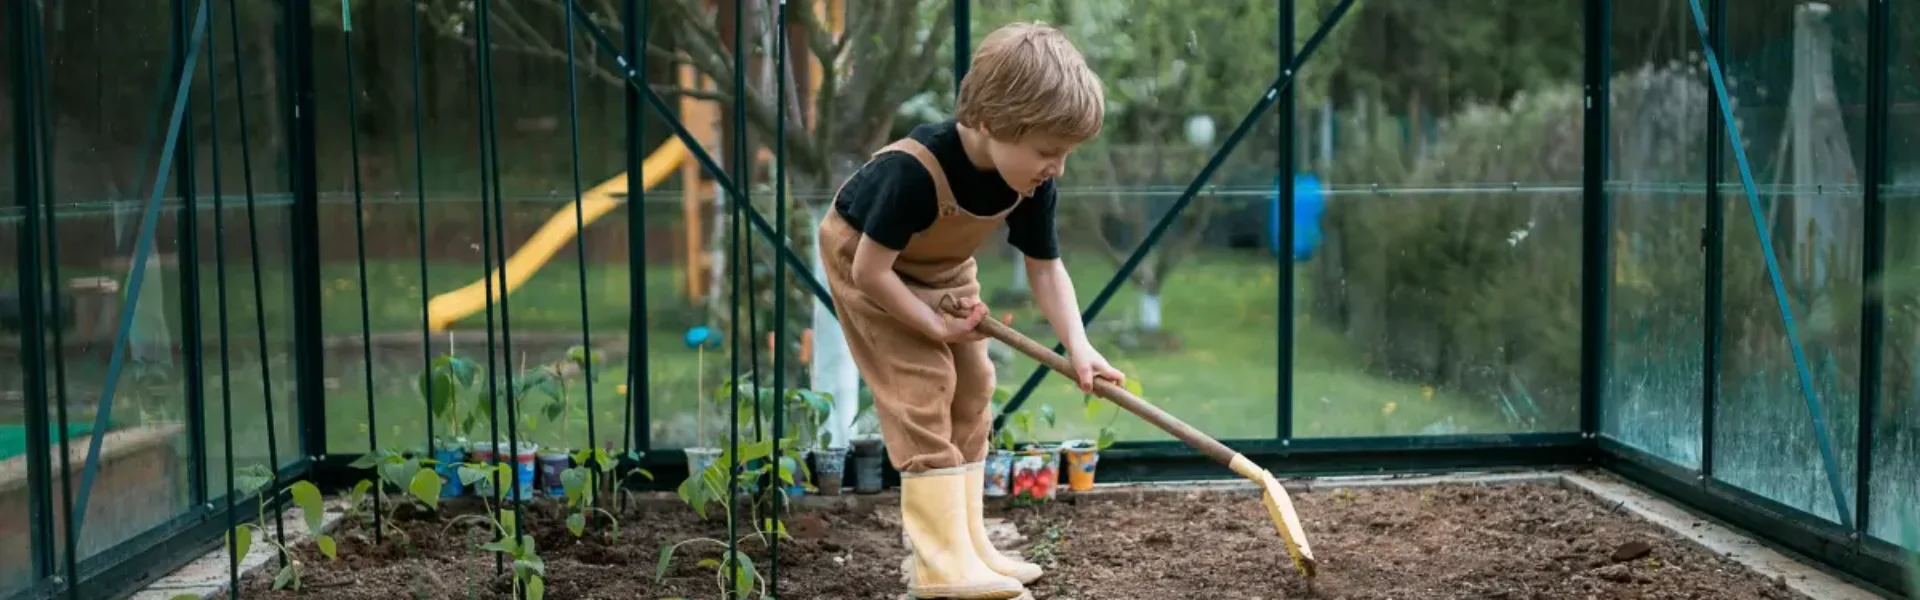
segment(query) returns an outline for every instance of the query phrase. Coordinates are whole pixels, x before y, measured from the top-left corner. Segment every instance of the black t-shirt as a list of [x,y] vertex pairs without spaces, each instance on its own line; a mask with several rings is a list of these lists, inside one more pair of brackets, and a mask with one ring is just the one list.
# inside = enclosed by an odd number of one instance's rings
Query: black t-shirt
[[[937,192],[931,174],[911,154],[889,151],[867,164],[846,182],[835,202],[835,210],[856,229],[885,247],[901,251],[912,236],[928,228],[938,216]],[[909,136],[928,148],[943,170],[956,201],[962,209],[977,215],[994,215],[1006,210],[1019,196],[996,171],[976,168],[966,155],[954,120],[950,120],[916,127]],[[1050,179],[1005,217],[1009,243],[1029,257],[1040,259],[1059,258],[1058,242],[1054,226],[1055,182]]]

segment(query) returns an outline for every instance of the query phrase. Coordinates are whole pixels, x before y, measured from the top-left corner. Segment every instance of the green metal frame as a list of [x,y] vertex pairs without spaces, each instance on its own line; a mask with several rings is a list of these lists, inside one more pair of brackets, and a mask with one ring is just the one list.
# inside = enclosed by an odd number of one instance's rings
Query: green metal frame
[[[1750,200],[1753,188],[1726,103],[1718,57],[1725,48],[1727,0],[1689,0],[1710,66],[1704,80],[1718,92],[1707,157],[1707,199],[1704,370],[1701,381],[1703,463],[1692,470],[1611,439],[1600,430],[1607,378],[1612,207],[1608,191],[1611,0],[1583,0],[1585,66],[1580,416],[1577,430],[1539,433],[1352,438],[1297,438],[1293,403],[1294,265],[1283,256],[1274,267],[1281,283],[1276,436],[1225,442],[1282,477],[1357,474],[1598,466],[1883,591],[1900,589],[1899,550],[1868,535],[1875,403],[1882,393],[1880,362],[1885,346],[1885,306],[1877,295],[1864,300],[1857,478],[1850,500],[1841,488],[1829,443],[1822,443],[1841,523],[1835,524],[1729,484],[1714,475],[1715,417],[1720,390],[1725,214],[1720,198],[1724,151],[1733,150]],[[192,508],[169,523],[98,556],[76,562],[72,545],[54,548],[55,517],[80,527],[105,428],[96,426],[76,503],[54,506],[51,422],[64,419],[63,369],[31,352],[26,361],[29,427],[33,565],[41,583],[17,597],[102,597],[120,594],[187,561],[197,550],[217,546],[222,532],[249,518],[248,497],[209,502],[205,422],[192,418]],[[349,466],[358,456],[328,452],[320,313],[320,241],[312,0],[280,0],[278,40],[285,96],[278,101],[289,143],[296,394],[300,456],[279,467],[276,483],[305,478],[329,488],[350,486],[362,476]],[[706,150],[651,87],[634,60],[647,42],[647,0],[622,2],[623,39],[616,41],[568,0],[554,0],[567,8],[569,60],[606,60],[625,77],[626,169],[637,174],[644,156],[647,114],[663,119],[731,202],[737,243],[752,238],[772,241],[776,287],[790,275],[830,307],[830,296],[803,259],[787,246],[787,198],[779,185],[771,222],[749,203],[743,145],[734,142],[724,165]],[[58,197],[47,180],[53,135],[44,128],[52,110],[34,91],[45,59],[33,3],[9,2],[15,154],[13,164],[26,220],[20,240],[20,291],[28,314],[20,334],[23,347],[60,335],[60,325],[42,318],[47,306],[59,306],[57,264],[45,269]],[[1091,322],[1258,120],[1270,109],[1282,114],[1278,171],[1295,170],[1295,77],[1355,2],[1343,0],[1303,44],[1298,43],[1294,0],[1282,0],[1276,52],[1291,57],[1237,127],[1086,309],[1082,320]],[[161,196],[172,176],[189,215],[198,211],[191,159],[173,150],[188,138],[181,121],[193,103],[189,80],[209,25],[210,1],[172,0],[174,52],[168,75],[173,110],[154,170],[139,252],[148,252]],[[1870,0],[1867,113],[1865,279],[1872,282],[1886,269],[1885,187],[1890,181],[1888,158],[1890,1]],[[1132,441],[1115,444],[1102,457],[1103,480],[1154,481],[1217,478],[1227,474],[1178,442]],[[498,133],[484,116],[480,134],[489,177],[482,185],[487,261],[504,260],[507,247],[497,172]],[[651,448],[648,361],[632,364],[623,441],[628,448]],[[656,473],[650,489],[666,489],[687,475],[682,451],[664,448],[624,462]],[[955,83],[970,67],[972,3],[954,1]],[[645,248],[644,190],[636,187],[626,209],[630,257]],[[764,331],[746,294],[733,293],[735,334],[756,341]],[[184,289],[197,289],[195,228],[183,219]],[[635,261],[628,296],[636,314],[646,314],[645,261]],[[1037,368],[996,419],[996,428],[1025,402],[1048,372]],[[493,107],[489,52],[479,51],[478,99],[486,109]],[[647,320],[629,320],[629,355],[646,355]],[[760,344],[729,344],[736,375],[743,360],[757,366]],[[117,372],[134,308],[123,307],[112,369]],[[785,372],[785,327],[768,327],[778,338],[772,358],[776,374]],[[1279,202],[1289,213],[1295,196],[1291,177],[1279,177]],[[206,399],[197,378],[189,378],[188,398],[197,416]],[[584,34],[601,55],[573,57],[577,34]],[[189,369],[204,372],[197,335],[187,347]],[[512,344],[504,299],[499,309],[501,345]],[[787,46],[783,1],[777,58],[784,66]],[[1810,414],[1824,439],[1818,398],[1807,392]],[[774,323],[785,323],[786,294],[775,294]],[[179,315],[190,324],[207,316],[190,302]],[[102,425],[112,407],[112,377],[98,413]],[[1291,219],[1281,219],[1280,240],[1288,247],[1294,234]],[[775,136],[775,160],[786,161],[784,136]],[[425,215],[426,190],[417,182],[416,209]],[[735,107],[736,131],[744,135],[744,109]],[[729,255],[751,262],[751,243]],[[778,437],[785,425],[777,412],[771,426]],[[506,437],[520,437],[510,418]]]

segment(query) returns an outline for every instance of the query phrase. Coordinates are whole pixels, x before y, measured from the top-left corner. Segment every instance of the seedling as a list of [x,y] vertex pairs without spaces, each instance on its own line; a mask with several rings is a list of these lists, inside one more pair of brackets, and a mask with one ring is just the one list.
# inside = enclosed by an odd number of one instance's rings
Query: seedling
[[[263,466],[253,465],[236,474],[235,486],[238,493],[256,493],[257,522],[237,525],[227,536],[226,546],[235,556],[244,557],[248,554],[255,532],[265,532],[262,525],[267,520],[265,508],[268,497],[278,495],[267,493],[267,488],[275,478],[273,472]],[[296,481],[286,488],[295,504],[301,508],[308,530],[320,552],[330,560],[337,560],[337,548],[334,538],[321,532],[324,516],[324,502],[320,491],[312,482]],[[261,535],[260,539],[273,546],[279,554],[283,566],[276,575],[272,586],[274,590],[288,589],[299,592],[304,565],[294,557],[289,549],[269,535]]]
[[491,478],[493,493],[480,495],[487,511],[479,514],[464,515],[448,522],[447,529],[464,522],[477,521],[485,523],[495,535],[494,541],[478,546],[482,550],[499,553],[513,560],[513,597],[524,597],[528,600],[541,600],[544,596],[544,578],[546,574],[544,561],[538,554],[535,539],[531,534],[523,535],[519,532],[517,511],[505,509],[503,500],[497,510],[494,501],[503,499],[515,475],[511,466],[505,463],[496,465],[461,464],[459,474],[464,485],[472,486],[482,480]]

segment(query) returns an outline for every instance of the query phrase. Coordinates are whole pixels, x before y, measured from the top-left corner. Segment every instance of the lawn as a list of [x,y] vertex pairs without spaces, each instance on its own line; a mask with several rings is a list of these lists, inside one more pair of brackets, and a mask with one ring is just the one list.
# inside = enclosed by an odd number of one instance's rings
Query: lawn
[[[1188,258],[1164,283],[1163,334],[1143,337],[1136,332],[1138,289],[1125,285],[1090,328],[1097,345],[1122,370],[1142,384],[1148,400],[1222,440],[1276,437],[1279,285],[1274,260],[1259,253],[1212,250]],[[1403,435],[1437,431],[1510,432],[1514,430],[1486,400],[1437,392],[1415,382],[1391,382],[1361,371],[1358,351],[1302,315],[1296,323],[1295,436]],[[362,295],[356,263],[325,264],[321,326],[330,338],[326,374],[329,452],[363,453],[372,434],[383,447],[418,447],[424,442],[428,418],[416,379],[424,357],[418,344],[377,346],[369,362],[358,351]],[[655,447],[678,447],[689,442],[701,358],[681,340],[701,312],[685,302],[678,271],[654,266],[647,276],[650,425]],[[242,266],[227,272],[229,339],[233,340],[230,383],[221,381],[218,348],[209,347],[206,356],[209,444],[221,454],[221,391],[231,385],[236,452],[244,462],[265,462],[265,423],[250,273]],[[580,273],[573,262],[556,260],[509,298],[516,368],[561,358],[581,333]],[[593,346],[611,354],[593,390],[595,438],[618,445],[627,416],[617,385],[626,382],[627,269],[619,265],[590,265],[587,270],[587,323]],[[411,260],[368,262],[367,327],[378,336],[418,340],[422,290],[439,293],[465,285],[483,275],[477,265],[429,264],[427,286],[419,285],[419,265]],[[1065,378],[1049,374],[1024,408],[1050,407],[1059,420],[1034,432],[1040,438],[1092,437],[1109,422],[1120,440],[1172,439],[1131,415],[1117,415],[1108,403],[1089,416],[1082,396]],[[276,419],[282,460],[296,448],[288,403],[294,374],[286,353],[292,328],[289,273],[282,268],[263,271]],[[146,386],[126,374],[114,420],[173,419],[187,410],[175,366],[143,365]],[[1111,264],[1086,252],[1072,257],[1079,302],[1090,303],[1114,270]],[[97,398],[104,360],[68,364],[76,405]],[[995,307],[997,315],[1011,312],[1016,326],[1046,345],[1055,340],[1035,307]],[[202,320],[209,335],[218,332],[215,277],[202,272]],[[524,414],[519,435],[544,443],[560,442],[558,430],[536,414]],[[991,291],[1011,283],[1011,264],[1002,258],[982,259],[981,277]],[[1019,388],[1036,364],[1025,356],[1014,356],[998,377],[1008,391]],[[704,386],[710,389],[726,376],[728,352],[722,349],[706,354]],[[584,401],[569,436],[577,444],[587,441]],[[455,324],[458,330],[485,331],[483,312]],[[149,282],[174,287],[173,273],[164,270]],[[480,361],[480,346],[460,346],[460,353]],[[169,325],[178,328],[178,308],[165,310]],[[372,372],[372,416],[368,414],[367,373]]]

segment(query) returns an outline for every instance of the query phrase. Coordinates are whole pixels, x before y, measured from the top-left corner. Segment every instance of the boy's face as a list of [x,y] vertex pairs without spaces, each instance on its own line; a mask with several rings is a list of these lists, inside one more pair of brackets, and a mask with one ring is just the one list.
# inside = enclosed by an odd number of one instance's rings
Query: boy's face
[[990,138],[988,150],[996,169],[1010,186],[1024,195],[1030,195],[1048,180],[1064,174],[1066,158],[1077,145],[1077,141],[1049,134],[1033,133],[1011,142]]

